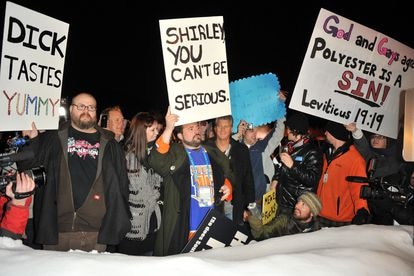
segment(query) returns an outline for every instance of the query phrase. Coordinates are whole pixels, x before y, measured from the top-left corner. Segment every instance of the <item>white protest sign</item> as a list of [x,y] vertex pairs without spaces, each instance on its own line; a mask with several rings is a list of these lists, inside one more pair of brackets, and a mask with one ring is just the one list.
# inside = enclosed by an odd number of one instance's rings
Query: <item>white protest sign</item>
[[403,149],[402,154],[405,161],[410,162],[414,162],[414,88],[405,91],[404,116],[404,130],[403,145]]
[[219,16],[209,17],[191,18],[160,20],[159,22],[161,37],[165,71],[171,113],[179,115],[179,120],[175,125],[179,125],[214,118],[231,114],[229,87],[223,18]]
[[359,128],[393,138],[397,138],[400,100],[400,95],[403,90],[414,87],[414,50],[383,34],[321,8],[293,94],[289,107],[316,116],[340,123],[356,122]]
[[7,1],[6,6],[0,73],[0,116],[2,120],[0,131],[31,129],[31,122],[35,122],[38,129],[57,129],[59,121],[59,111],[66,49],[69,25],[65,23]]

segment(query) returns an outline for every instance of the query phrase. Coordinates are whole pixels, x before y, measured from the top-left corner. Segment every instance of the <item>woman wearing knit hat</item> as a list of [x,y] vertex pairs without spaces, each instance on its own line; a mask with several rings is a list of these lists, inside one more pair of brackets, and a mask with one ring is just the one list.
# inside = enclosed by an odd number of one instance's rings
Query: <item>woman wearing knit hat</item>
[[322,208],[322,204],[317,195],[311,192],[304,192],[298,199],[292,214],[281,214],[264,226],[261,220],[251,214],[247,218],[251,228],[251,233],[256,240],[263,240],[268,238],[300,233],[315,231],[320,229],[318,218],[319,213]]

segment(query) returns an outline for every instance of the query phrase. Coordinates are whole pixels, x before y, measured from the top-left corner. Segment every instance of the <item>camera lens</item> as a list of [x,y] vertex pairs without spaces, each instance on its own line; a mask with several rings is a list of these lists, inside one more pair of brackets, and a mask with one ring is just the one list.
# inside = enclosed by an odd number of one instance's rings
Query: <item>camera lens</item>
[[34,181],[36,184],[36,186],[43,186],[45,183],[46,179],[46,175],[45,171],[43,167],[35,167],[37,168],[32,168],[31,170],[24,172],[31,176]]

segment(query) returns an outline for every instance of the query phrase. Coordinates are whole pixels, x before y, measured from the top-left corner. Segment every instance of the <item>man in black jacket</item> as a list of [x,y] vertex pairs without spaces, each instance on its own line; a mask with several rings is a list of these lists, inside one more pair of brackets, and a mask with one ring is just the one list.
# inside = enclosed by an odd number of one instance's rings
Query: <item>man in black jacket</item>
[[96,250],[101,252],[106,250],[106,246],[118,244],[131,227],[128,200],[128,188],[129,182],[125,165],[125,156],[121,147],[116,141],[112,133],[97,126],[96,101],[94,97],[87,93],[81,93],[74,97],[70,109],[70,121],[60,126],[58,130],[47,131],[39,134],[33,122],[31,131],[25,131],[23,135],[28,135],[31,139],[29,146],[23,148],[23,150],[33,150],[36,158],[18,164],[20,168],[28,168],[41,165],[45,167],[47,174],[47,183],[36,193],[34,213],[36,242],[43,245],[43,249],[62,251],[73,249],[88,251]]
[[214,128],[216,135],[215,139],[208,141],[208,144],[216,147],[227,156],[230,162],[230,167],[234,174],[234,181],[232,182],[233,192],[233,198],[231,202],[225,202],[224,208],[225,214],[228,218],[233,220],[237,224],[244,225],[243,217],[243,213],[246,209],[248,204],[255,202],[255,190],[249,151],[248,147],[244,144],[238,142],[231,137],[233,125],[233,117],[229,115],[222,117],[216,118]]
[[275,175],[272,180],[272,187],[276,186],[276,191],[278,207],[278,213],[291,214],[298,198],[304,191],[310,191],[315,193],[322,173],[323,157],[322,152],[319,148],[308,135],[309,124],[308,119],[304,113],[295,113],[289,117],[286,123],[288,143],[283,147],[287,150],[279,154],[281,165],[276,171]]

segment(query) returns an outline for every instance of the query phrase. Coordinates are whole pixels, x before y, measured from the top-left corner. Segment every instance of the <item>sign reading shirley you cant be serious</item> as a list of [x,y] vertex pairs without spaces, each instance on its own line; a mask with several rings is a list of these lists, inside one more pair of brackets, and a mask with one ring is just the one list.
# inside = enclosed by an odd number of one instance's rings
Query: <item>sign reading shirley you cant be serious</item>
[[176,125],[180,125],[227,115],[231,114],[228,77],[223,18],[219,16],[207,17],[159,20],[165,71],[171,113],[179,114],[179,120]]
[[69,25],[65,23],[13,3],[7,1],[6,6],[0,73],[0,116],[2,120],[0,131],[19,130],[31,129],[31,122],[35,122],[39,129],[57,129],[59,120],[59,112],[63,73]]
[[400,100],[400,92],[414,87],[414,50],[385,35],[321,8],[304,60],[289,107],[307,113],[333,121],[346,124],[356,121],[357,127],[374,133],[378,133],[396,139],[398,132],[398,127]]

